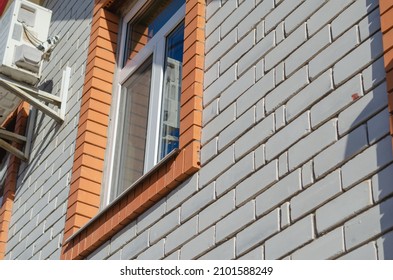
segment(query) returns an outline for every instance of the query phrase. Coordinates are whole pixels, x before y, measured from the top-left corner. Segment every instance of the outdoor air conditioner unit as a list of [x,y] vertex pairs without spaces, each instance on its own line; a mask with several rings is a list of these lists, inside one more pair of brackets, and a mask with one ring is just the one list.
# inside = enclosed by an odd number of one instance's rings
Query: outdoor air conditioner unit
[[24,82],[33,85],[37,84],[41,76],[42,60],[43,52],[37,48],[48,39],[49,28],[51,19],[51,11],[31,2],[23,0],[14,0],[0,20],[0,72],[16,81]]

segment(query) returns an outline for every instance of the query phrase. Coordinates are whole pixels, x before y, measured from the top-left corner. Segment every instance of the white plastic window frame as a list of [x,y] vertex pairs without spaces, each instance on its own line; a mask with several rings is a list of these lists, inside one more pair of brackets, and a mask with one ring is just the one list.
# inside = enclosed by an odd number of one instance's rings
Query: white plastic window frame
[[151,170],[158,162],[160,122],[161,112],[164,70],[165,63],[166,37],[184,20],[185,12],[185,3],[178,10],[138,53],[122,67],[125,56],[127,52],[127,38],[128,26],[141,12],[145,11],[151,0],[139,0],[127,14],[123,17],[120,29],[120,42],[118,50],[117,67],[115,74],[115,80],[113,88],[113,95],[108,133],[108,144],[105,157],[104,169],[103,190],[101,198],[101,208],[105,207],[118,197],[120,194],[115,197],[113,188],[117,188],[116,178],[119,172],[116,168],[116,154],[117,142],[121,141],[119,130],[121,123],[119,113],[121,105],[123,86],[132,75],[149,57],[153,56],[149,107],[148,124],[145,155],[144,174]]

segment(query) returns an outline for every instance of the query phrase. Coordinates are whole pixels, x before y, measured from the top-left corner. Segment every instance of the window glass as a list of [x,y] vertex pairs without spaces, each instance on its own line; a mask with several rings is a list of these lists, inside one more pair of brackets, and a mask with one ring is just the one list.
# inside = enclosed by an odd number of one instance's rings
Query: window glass
[[179,147],[179,126],[180,122],[179,118],[181,85],[181,72],[183,57],[184,24],[184,23],[183,23],[173,31],[167,38],[166,45],[165,68],[165,74],[163,86],[163,96],[161,110],[160,147],[159,158],[160,160],[173,150]]
[[122,130],[120,132],[122,135],[122,147],[120,168],[119,193],[123,191],[140,177],[143,175],[144,167],[144,162],[146,146],[146,139],[148,122],[150,89],[152,68],[152,60],[150,58],[133,74],[124,86],[123,93],[123,102],[124,109]]
[[155,1],[143,15],[129,23],[127,28],[128,36],[128,42],[124,65],[128,59],[132,59],[150,40],[163,26],[176,12],[184,3],[184,0],[161,0],[159,1]]

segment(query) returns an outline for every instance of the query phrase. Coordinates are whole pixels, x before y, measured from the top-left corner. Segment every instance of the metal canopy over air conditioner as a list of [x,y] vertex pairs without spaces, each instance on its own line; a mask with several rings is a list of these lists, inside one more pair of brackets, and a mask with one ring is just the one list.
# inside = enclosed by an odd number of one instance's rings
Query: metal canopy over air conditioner
[[[1,125],[10,114],[16,110],[21,101],[25,101],[53,119],[59,123],[64,122],[65,110],[65,106],[67,98],[71,70],[68,66],[63,72],[63,74],[59,96],[41,90],[36,87],[40,79],[43,61],[49,59],[52,50],[58,41],[58,35],[48,40],[49,27],[51,19],[51,11],[28,1],[22,0],[14,0],[0,21],[0,125]],[[6,130],[0,127],[0,146],[9,152],[24,160],[28,159],[27,151],[23,152],[10,145],[6,140],[26,144],[28,137],[21,136]]]

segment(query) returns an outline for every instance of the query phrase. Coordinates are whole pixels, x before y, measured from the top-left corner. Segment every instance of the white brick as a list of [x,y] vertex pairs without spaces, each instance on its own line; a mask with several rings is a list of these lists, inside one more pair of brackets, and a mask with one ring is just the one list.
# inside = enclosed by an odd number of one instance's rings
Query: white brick
[[245,226],[255,220],[255,202],[252,200],[246,204],[236,210],[221,220],[216,224],[216,229],[215,234],[216,238],[216,242],[219,242],[224,239],[230,236],[240,230]]
[[228,190],[232,188],[239,182],[254,171],[254,155],[255,154],[251,153],[239,161],[219,177],[217,178],[216,183],[216,190],[217,196],[220,196]]
[[137,259],[140,260],[158,260],[164,257],[164,246],[165,242],[166,241],[162,240],[158,242],[139,255],[138,255]]
[[340,171],[335,172],[330,174],[323,179],[319,181],[296,196],[290,200],[291,206],[291,216],[292,220],[296,220],[306,214],[316,209],[341,192],[341,184]]
[[285,152],[280,156],[278,160],[279,162],[278,167],[279,173],[279,177],[281,177],[288,173],[289,169],[288,160],[288,152]]
[[[376,32],[380,30],[381,26],[380,25],[380,12],[378,8],[373,11],[374,12],[368,13],[368,14],[364,19],[359,22],[359,26],[360,34],[361,41],[363,41],[369,37]],[[370,2],[371,5],[375,4],[375,2]],[[368,10],[370,10],[369,7]]]
[[255,7],[246,17],[246,18],[241,21],[238,26],[238,35],[240,39],[242,37],[252,29],[274,8],[274,0],[264,0]]
[[313,104],[333,90],[332,71],[328,70],[323,74],[313,81],[307,86],[297,94],[291,98],[288,102],[286,106],[286,110],[287,120],[290,121],[295,117],[302,113],[306,109]]
[[174,250],[189,240],[197,235],[198,231],[198,217],[196,216],[187,222],[183,224],[178,228],[170,234],[167,237],[165,241],[165,254],[171,253]]
[[339,112],[353,102],[352,95],[357,94],[358,96],[362,96],[361,75],[357,75],[349,81],[334,91],[318,103],[311,108],[311,122],[313,128],[321,123]]
[[377,260],[377,255],[375,242],[371,242],[346,254],[339,258],[338,260]]
[[149,236],[150,242],[152,245],[160,239],[164,237],[170,232],[176,228],[177,228],[180,223],[180,209],[178,208],[176,209],[159,220],[150,228],[150,232]]
[[303,188],[307,188],[308,187],[314,183],[314,164],[312,160],[302,166],[301,170],[302,174],[302,184]]
[[204,87],[206,88],[214,82],[219,76],[219,70],[220,64],[219,62],[215,62],[212,67],[204,73]]
[[203,126],[207,126],[205,125],[207,124],[219,114],[219,100],[218,98],[214,100],[208,105],[203,108],[202,121]]
[[221,113],[209,123],[206,125],[202,131],[202,144],[203,144],[211,140],[211,139],[219,134],[221,130],[222,130],[235,120],[236,109],[235,104],[233,104]]
[[300,169],[293,172],[282,179],[274,185],[269,188],[261,194],[256,198],[256,213],[258,217],[268,212],[272,209],[280,206],[283,202],[288,200],[291,197],[300,191],[301,191],[301,178]]
[[194,195],[189,199],[182,204],[181,207],[181,220],[182,222],[200,211],[200,209],[204,208],[205,206],[210,204],[215,198],[215,187],[214,183],[211,183],[211,184],[207,186]]
[[363,84],[365,92],[367,92],[383,81],[385,78],[385,74],[384,61],[382,56],[380,59],[379,59],[374,62],[362,72]]
[[219,1],[208,1],[206,7],[206,18],[208,19],[218,11],[221,6],[221,2]]
[[109,254],[112,254],[118,250],[125,244],[126,244],[132,239],[136,236],[136,225],[135,221],[129,224],[123,229],[111,238],[110,250]]
[[148,231],[145,231],[123,247],[121,257],[125,260],[129,260],[134,258],[140,253],[147,248],[149,244]]
[[265,154],[264,145],[260,145],[254,152],[255,160],[255,169],[258,169],[264,165],[265,165],[266,161],[265,160]]
[[237,160],[263,142],[274,133],[274,118],[272,114],[256,125],[250,130],[240,137],[235,143],[235,159]]
[[292,260],[316,260],[331,259],[346,251],[345,250],[344,237],[343,232],[343,228],[341,227],[320,237],[309,244],[300,249],[296,251],[292,254]]
[[318,53],[331,43],[330,36],[330,27],[328,26],[324,28],[319,32],[309,39],[300,47],[293,52],[285,61],[285,71],[286,75],[290,75],[299,68],[304,65]]
[[236,255],[240,255],[256,245],[260,244],[268,238],[280,230],[280,212],[278,208],[270,213],[256,221],[236,235]]
[[256,29],[256,42],[258,42],[265,37],[265,27],[264,23],[265,23],[263,19],[261,22],[257,24]]
[[235,81],[237,77],[236,70],[236,64],[229,69],[222,75],[217,79],[208,87],[204,90],[203,103],[204,107],[205,107],[211,103],[215,98],[219,97],[222,92],[223,91]]
[[391,230],[390,232],[380,237],[377,241],[378,255],[378,259],[381,260],[392,260],[393,258],[393,253],[391,249],[393,246],[393,233]]
[[280,64],[276,66],[275,71],[275,84],[277,85],[281,83],[281,82],[285,80],[285,66],[284,62],[281,62]]
[[[227,69],[237,61],[238,61],[240,57],[241,57],[253,47],[255,40],[255,34],[254,32],[250,32],[247,36],[242,39],[232,48],[220,59],[220,74],[224,73]],[[237,22],[232,19],[231,20],[233,22]]]
[[290,204],[289,202],[285,202],[280,208],[281,224],[281,228],[283,229],[289,226],[291,222],[290,215]]
[[[266,55],[265,60],[265,64],[266,70],[270,70],[272,68],[289,55],[301,45],[306,41],[307,37],[306,24],[303,24],[297,29],[289,36],[278,45],[270,52]],[[266,25],[269,23],[266,21]],[[287,3],[290,1],[286,2]]]
[[333,19],[343,10],[355,0],[329,0],[331,1],[326,1],[326,4],[321,8],[313,15],[311,17],[307,22],[308,24],[308,30],[310,34],[310,35],[314,34],[322,27],[331,22],[332,18]]
[[284,126],[285,126],[286,123],[285,118],[285,107],[284,105],[275,110],[275,114],[274,112],[275,118],[276,130],[278,130]]
[[278,180],[277,160],[273,161],[252,174],[251,176],[239,184],[236,188],[236,205],[239,206],[252,197],[265,190],[269,186]]
[[366,126],[363,125],[358,128],[349,134],[342,138],[337,142],[319,154],[314,158],[314,165],[315,175],[317,179],[352,157],[363,150],[368,146],[367,139],[367,131]]
[[274,71],[270,71],[242,95],[238,99],[236,103],[237,105],[237,116],[241,115],[246,111],[252,106],[259,101],[270,91],[274,88]]
[[207,143],[202,146],[200,154],[201,160],[201,164],[204,165],[214,157],[218,154],[218,137],[215,137]]
[[265,73],[264,72],[264,60],[263,58],[261,59],[256,63],[255,68],[255,77],[256,81],[258,81],[263,77]]
[[203,210],[199,214],[199,231],[201,231],[220,220],[230,212],[235,209],[235,190],[229,192],[220,198],[215,202]]
[[355,24],[359,21],[376,7],[378,6],[378,2],[366,0],[357,0],[337,17],[333,20],[331,24],[332,28],[333,38],[335,38],[342,34],[346,30]]
[[392,137],[388,136],[372,146],[351,160],[342,167],[342,173],[343,189],[348,188],[354,184],[371,175],[379,169],[392,162],[392,144],[391,138]]
[[210,251],[206,254],[199,258],[199,259],[204,260],[231,260],[235,258],[235,248],[234,250],[235,244],[235,238],[233,238],[229,240]]
[[245,73],[237,80],[222,93],[219,100],[219,110],[222,111],[226,108],[238,98],[249,88],[254,84],[255,78],[255,69],[251,69]]
[[268,34],[255,45],[238,61],[238,74],[240,75],[247,70],[247,69],[256,64],[256,62],[265,56],[269,51],[273,49],[275,45],[275,41],[274,32],[272,32]]
[[209,183],[215,178],[216,178],[224,171],[231,166],[234,162],[234,147],[230,146],[211,161],[201,168],[200,174],[200,178],[199,182],[201,187],[203,187]]
[[279,23],[275,30],[276,38],[276,44],[278,44],[284,40],[286,36],[285,37],[284,26],[284,22]]
[[[309,62],[309,73],[311,78],[313,79],[321,73],[325,71],[346,54],[358,45],[359,42],[358,37],[358,30],[356,26],[355,26],[340,37]],[[338,1],[329,1],[329,3],[336,2]]]
[[389,214],[393,212],[393,199],[391,198],[357,216],[351,220],[345,223],[344,227],[345,229],[345,241],[347,249],[351,249],[358,245],[371,239],[393,228],[393,220]]
[[240,135],[244,134],[255,122],[255,108],[250,108],[250,110],[249,110],[241,116],[219,134],[218,146],[219,152],[229,144],[238,139]]
[[329,121],[324,125],[317,129],[300,141],[290,148],[288,152],[289,162],[289,169],[292,170],[313,157],[320,152],[325,148],[333,143],[337,140],[337,118]]
[[190,197],[197,192],[199,180],[198,179],[198,173],[197,173],[189,177],[176,188],[171,192],[167,195],[166,202],[166,212],[168,212],[177,207],[184,201],[188,198]]
[[153,224],[161,218],[165,213],[166,206],[164,201],[162,199],[160,202],[155,204],[137,218],[137,233],[139,233],[143,231],[148,227]]
[[274,259],[278,259],[288,254],[292,251],[314,239],[313,220],[313,215],[310,215],[277,234],[270,239],[265,242],[265,258],[269,260]]
[[327,1],[325,0],[314,0],[312,1],[306,1],[302,4],[287,17],[285,19],[285,28],[286,34],[289,34],[302,23],[305,21],[317,10]]
[[239,5],[231,15],[231,16],[224,20],[222,24],[221,25],[221,36],[224,37],[231,31],[235,28],[238,22],[242,22],[243,19],[247,16],[249,16],[250,10],[251,12],[254,8],[254,1],[245,1],[240,5]]
[[291,1],[285,1],[281,4],[276,7],[266,18],[266,31],[270,31],[272,29],[288,15],[300,5],[305,0],[293,0]]
[[212,227],[200,234],[189,242],[184,245],[181,249],[180,255],[180,259],[185,260],[190,260],[195,258],[202,254],[211,248],[212,248],[215,243],[215,239],[214,237],[215,233],[215,229],[216,228]]
[[341,113],[339,114],[338,127],[339,134],[341,135],[347,132],[351,129],[357,126],[361,123],[364,122],[387,105],[388,101],[388,97],[386,93],[386,85],[387,84],[383,83],[372,91],[367,94],[353,104]]
[[365,181],[331,201],[317,210],[316,213],[316,225],[318,232],[325,232],[329,229],[342,223],[352,217],[366,208],[372,205],[372,199],[370,181]]
[[310,131],[309,115],[308,111],[290,123],[277,133],[272,136],[266,143],[266,157],[267,161],[269,161],[277,156],[288,148],[294,143],[296,142]]
[[382,39],[382,33],[377,33],[369,39],[364,42],[360,45],[354,50],[334,65],[333,72],[335,85],[340,84],[349,78],[354,74],[359,72],[373,61],[380,57],[383,52]]
[[205,40],[205,53],[207,53],[220,42],[220,29],[217,29],[211,33]]
[[[226,3],[219,8],[217,6],[213,6],[211,9],[207,8],[207,11],[209,11],[208,15],[210,16],[211,13],[215,12],[209,19],[207,22],[206,27],[206,32],[205,30],[206,36],[207,36],[217,28],[218,28],[221,23],[235,10],[237,5],[237,1],[227,1]],[[209,4],[208,7],[210,6]]]
[[240,260],[263,260],[264,258],[264,253],[263,255],[264,249],[264,247],[263,246],[259,246],[246,254],[238,258]]
[[376,174],[372,177],[373,197],[376,203],[377,202],[378,202],[393,194],[392,181],[393,183],[393,166],[392,164],[387,167]]
[[266,96],[265,100],[267,113],[269,113],[275,109],[288,100],[308,84],[308,80],[307,67],[304,67],[298,71],[289,78],[287,79]]

